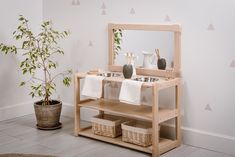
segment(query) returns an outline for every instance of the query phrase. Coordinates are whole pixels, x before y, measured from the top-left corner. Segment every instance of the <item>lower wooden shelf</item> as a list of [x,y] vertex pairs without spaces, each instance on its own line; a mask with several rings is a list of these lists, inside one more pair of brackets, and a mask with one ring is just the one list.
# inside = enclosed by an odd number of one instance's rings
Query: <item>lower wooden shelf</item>
[[[125,147],[133,149],[144,152],[152,154],[152,146],[148,147],[143,147],[128,143],[124,142],[121,140],[121,136],[117,137],[118,138],[113,138],[101,136],[96,135],[92,133],[91,127],[89,127],[85,129],[81,129],[83,130],[79,132],[79,135],[95,139],[106,142],[114,144]],[[176,147],[177,147],[177,142],[176,140],[172,140],[168,139],[160,138],[159,143],[159,148],[160,154],[162,154]]]
[[[84,107],[94,109],[111,113],[121,115],[119,116],[124,116],[143,120],[152,121],[153,117],[152,116],[152,106],[140,105],[141,106],[131,105],[116,101],[107,100],[103,99],[98,99],[100,100],[88,100],[81,102],[78,104],[80,107]],[[159,123],[161,123],[170,119],[172,119],[178,116],[179,116],[178,110],[176,109],[159,108],[158,114],[159,120],[158,118]]]

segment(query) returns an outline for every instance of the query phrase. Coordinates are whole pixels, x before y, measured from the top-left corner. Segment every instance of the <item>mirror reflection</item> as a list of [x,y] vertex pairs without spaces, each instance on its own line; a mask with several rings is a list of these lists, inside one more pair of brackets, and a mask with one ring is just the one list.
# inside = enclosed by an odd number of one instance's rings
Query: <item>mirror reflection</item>
[[[174,54],[174,32],[160,31],[156,31],[136,30],[121,30],[121,35],[119,31],[117,34],[118,40],[120,40],[120,42],[116,42],[114,49],[115,55],[114,64],[117,65],[121,65],[121,66],[127,63],[125,55],[125,53],[130,52],[131,52],[136,56],[135,65],[136,67],[153,68],[157,68],[157,60],[159,56],[157,54],[157,49],[159,50],[160,58],[164,58],[166,62],[166,68],[172,68],[173,66]],[[115,42],[115,33],[114,35],[114,44]],[[115,50],[118,46],[118,49]]]

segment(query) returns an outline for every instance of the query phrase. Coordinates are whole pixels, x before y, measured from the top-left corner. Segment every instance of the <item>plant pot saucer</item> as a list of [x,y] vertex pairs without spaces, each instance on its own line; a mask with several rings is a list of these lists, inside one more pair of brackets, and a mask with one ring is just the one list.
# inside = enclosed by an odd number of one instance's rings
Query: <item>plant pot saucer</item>
[[52,127],[44,127],[38,126],[38,123],[36,126],[38,129],[43,130],[53,130],[60,129],[62,127],[62,123],[58,122],[60,123],[56,126]]

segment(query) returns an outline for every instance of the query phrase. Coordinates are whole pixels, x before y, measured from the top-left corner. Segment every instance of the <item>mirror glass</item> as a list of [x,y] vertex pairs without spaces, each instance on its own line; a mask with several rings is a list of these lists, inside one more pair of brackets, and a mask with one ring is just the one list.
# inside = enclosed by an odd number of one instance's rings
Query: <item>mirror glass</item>
[[160,55],[161,58],[165,58],[166,60],[166,67],[168,68],[172,68],[173,66],[174,54],[174,32],[164,31],[158,31],[138,30],[122,30],[122,35],[120,43],[120,49],[118,50],[114,60],[114,65],[119,65],[121,66],[127,63],[126,56],[125,58],[125,53],[130,52],[131,52],[137,57],[135,61],[135,66],[138,67],[143,67],[144,57],[143,51],[152,54],[149,60],[153,66],[151,67],[156,67],[157,69],[157,56],[155,52],[155,49],[159,49]]

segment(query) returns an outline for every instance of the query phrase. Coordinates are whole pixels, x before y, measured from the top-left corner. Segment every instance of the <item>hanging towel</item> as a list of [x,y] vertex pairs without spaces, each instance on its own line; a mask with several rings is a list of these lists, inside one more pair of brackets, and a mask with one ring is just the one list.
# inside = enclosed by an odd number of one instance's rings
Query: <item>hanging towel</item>
[[82,95],[94,98],[101,98],[102,94],[102,80],[106,77],[101,76],[91,75],[87,75],[85,78],[84,84],[82,92]]
[[119,98],[119,100],[122,102],[127,103],[135,105],[140,105],[141,103],[141,87],[143,82],[137,81],[126,79],[122,82]]

